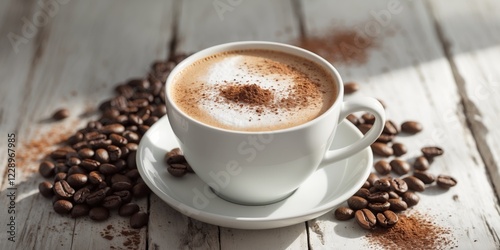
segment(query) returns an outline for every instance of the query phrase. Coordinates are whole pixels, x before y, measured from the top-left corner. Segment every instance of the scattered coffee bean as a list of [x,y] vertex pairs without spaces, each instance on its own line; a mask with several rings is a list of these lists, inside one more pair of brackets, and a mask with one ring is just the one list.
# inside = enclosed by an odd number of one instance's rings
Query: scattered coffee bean
[[148,224],[149,217],[147,213],[141,212],[137,212],[130,217],[130,223],[131,227],[135,229],[140,228]]
[[375,163],[374,167],[377,172],[382,175],[386,175],[390,173],[391,171],[391,167],[389,163],[387,161],[383,160],[380,160]]
[[419,122],[413,121],[405,121],[407,122],[403,122],[401,126],[401,130],[406,133],[413,134],[415,134],[421,132],[423,128],[421,124]]
[[442,149],[438,147],[432,146],[434,147],[425,147],[421,149],[421,151],[425,157],[429,160],[432,160],[434,157],[442,155],[444,153],[443,149]]
[[105,179],[104,175],[97,171],[93,171],[89,173],[89,177],[88,178],[90,183],[95,185],[98,184],[99,184],[105,180]]
[[88,171],[92,171],[97,170],[100,165],[100,162],[92,159],[84,159],[80,165],[82,167]]
[[367,200],[373,203],[383,203],[389,200],[389,194],[386,192],[372,192],[374,193],[371,193],[367,196]]
[[104,207],[110,209],[115,209],[119,208],[122,203],[121,197],[117,195],[111,195],[106,197],[105,197],[102,204],[103,206]]
[[380,142],[386,144],[390,142],[394,139],[395,136],[394,135],[382,134],[377,138],[376,142]]
[[398,221],[399,218],[398,217],[394,212],[388,210],[381,213],[378,213],[376,217],[379,225],[385,228],[393,227]]
[[144,183],[138,183],[133,187],[132,192],[134,196],[134,197],[139,198],[145,197],[145,196],[149,195],[150,191],[149,187]]
[[85,203],[87,198],[91,192],[89,188],[84,187],[76,191],[73,197],[74,202],[78,204],[82,204]]
[[379,156],[386,157],[393,155],[393,153],[394,153],[392,148],[386,144],[380,142],[376,142],[371,145],[371,149],[373,150],[373,153]]
[[422,156],[418,156],[420,157],[417,157],[413,165],[413,166],[415,170],[424,171],[428,170],[430,166],[430,164],[426,157]]
[[360,124],[358,127],[358,129],[363,133],[361,134],[366,134],[372,127],[374,125],[370,124]]
[[133,186],[132,185],[130,182],[116,182],[112,184],[112,190],[115,191],[131,190]]
[[367,207],[368,203],[369,202],[365,199],[361,197],[357,196],[351,196],[347,201],[348,206],[352,209],[355,210],[357,210],[362,209]]
[[388,119],[385,123],[383,130],[383,134],[395,135],[399,133],[399,130],[397,126],[393,121],[389,120]]
[[75,174],[86,174],[87,172],[86,170],[79,166],[75,165],[75,166],[70,167],[67,173],[68,176]]
[[439,187],[446,189],[448,189],[456,185],[457,183],[457,182],[453,177],[445,175],[439,175],[437,178],[436,182]]
[[88,215],[90,210],[90,207],[86,204],[76,204],[71,211],[71,216],[72,218],[76,218]]
[[52,197],[54,195],[53,190],[53,184],[47,181],[44,181],[39,184],[38,188],[41,195],[48,198]]
[[130,216],[138,212],[139,212],[140,209],[138,205],[134,203],[126,203],[120,207],[119,212],[118,212],[120,216]]
[[185,165],[181,164],[170,164],[169,166],[168,164],[167,170],[171,175],[176,177],[180,177],[184,176],[187,172],[187,168]]
[[62,200],[57,200],[53,205],[53,207],[54,211],[60,214],[66,214],[70,212],[73,207],[73,204],[69,201],[61,199]]
[[107,134],[113,134],[111,133],[119,134],[124,132],[125,131],[125,127],[122,124],[116,123],[108,125],[102,127],[101,130],[102,133]]
[[122,190],[124,191],[119,191],[112,193],[115,195],[121,196],[120,197],[122,201],[122,203],[127,203],[131,202],[132,198],[132,196],[131,192],[127,190]]
[[360,188],[354,195],[354,196],[358,196],[366,199],[370,193],[370,191],[368,189],[364,188]]
[[390,204],[389,202],[385,202],[383,203],[369,203],[368,206],[369,209],[374,212],[377,213],[383,212],[389,209],[390,208]]
[[48,178],[54,176],[55,172],[55,165],[53,162],[47,161],[43,161],[39,166],[39,172],[43,177]]
[[104,207],[93,207],[95,208],[91,208],[89,212],[89,218],[96,221],[103,221],[109,218],[110,214],[108,209]]
[[400,198],[400,197],[397,193],[393,191],[389,191],[388,193],[389,195],[389,199]]
[[59,198],[64,199],[68,199],[72,197],[75,192],[75,191],[65,180],[62,180],[58,181],[54,184],[53,189],[54,192]]
[[89,194],[86,199],[86,203],[92,206],[94,206],[101,203],[104,199],[106,196],[109,189],[110,188],[103,188]]
[[369,181],[365,181],[365,182],[362,187],[363,188],[369,189],[371,186],[370,182]]
[[394,155],[398,157],[403,155],[407,153],[407,148],[404,144],[400,143],[393,143],[392,148],[394,152]]
[[404,200],[407,204],[409,208],[410,207],[414,206],[418,204],[420,200],[420,198],[416,193],[408,191],[409,192],[405,192],[402,196],[403,202]]
[[355,219],[358,224],[363,228],[369,230],[373,229],[375,226],[377,221],[375,216],[370,210],[366,209],[362,209],[355,212]]
[[359,90],[359,85],[355,82],[348,82],[344,84],[344,90],[345,94],[351,94]]
[[67,182],[71,187],[76,188],[83,187],[86,183],[87,185],[88,178],[86,174],[76,173],[75,174],[69,175],[67,178]]
[[432,184],[435,180],[436,179],[434,175],[426,171],[420,171],[416,170],[415,172],[414,170],[413,176],[419,179],[425,184]]
[[107,150],[102,148],[96,149],[94,159],[102,164],[103,163],[108,163],[110,160],[110,158]]
[[356,126],[360,125],[361,124],[360,120],[357,116],[353,114],[350,114],[345,118],[349,121]]
[[373,186],[374,182],[380,178],[375,174],[374,173],[370,173],[368,178],[367,179],[368,183],[369,182],[371,186]]
[[53,113],[52,118],[55,120],[62,120],[68,117],[69,117],[70,113],[68,109],[62,108],[57,110]]
[[393,198],[388,200],[389,204],[390,202],[390,210],[395,211],[393,212],[398,212],[406,210],[408,207],[407,203],[403,200],[398,198]]
[[364,113],[361,117],[364,121],[365,124],[374,124],[375,120],[375,116],[373,114],[369,113]]
[[389,191],[391,188],[391,178],[382,178],[380,179],[375,181],[373,185],[377,190],[384,191]]
[[404,175],[410,172],[410,166],[406,161],[399,159],[394,159],[390,162],[391,168],[392,166],[392,171],[399,175]]
[[340,207],[335,210],[334,215],[337,220],[344,221],[354,218],[354,210],[351,209],[347,207]]
[[425,189],[425,184],[419,179],[413,176],[408,176],[403,179],[406,183],[409,189],[414,190],[412,191],[423,192]]
[[408,191],[408,187],[407,183],[403,180],[398,178],[395,178],[391,179],[391,190],[395,192],[397,196],[398,193],[401,194]]

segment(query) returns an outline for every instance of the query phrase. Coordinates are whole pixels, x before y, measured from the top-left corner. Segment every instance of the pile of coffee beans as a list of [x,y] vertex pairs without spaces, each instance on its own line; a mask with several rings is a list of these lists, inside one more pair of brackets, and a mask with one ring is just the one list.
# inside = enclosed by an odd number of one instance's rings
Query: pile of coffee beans
[[[140,176],[136,164],[136,151],[140,140],[147,130],[166,113],[165,98],[165,80],[176,64],[185,58],[182,54],[167,61],[153,63],[151,70],[146,78],[130,80],[126,83],[118,85],[115,89],[117,95],[111,99],[103,102],[99,107],[101,114],[99,119],[89,122],[86,127],[79,130],[65,141],[61,147],[53,151],[39,166],[39,173],[46,178],[53,178],[52,181],[45,181],[39,184],[39,193],[52,200],[54,211],[60,214],[69,214],[74,218],[88,215],[92,220],[99,221],[106,220],[110,215],[110,210],[117,210],[120,216],[130,217],[130,224],[132,228],[139,228],[148,224],[148,214],[140,211],[139,206],[132,200],[147,197],[151,192]],[[69,111],[65,109],[60,109],[52,117],[58,120],[63,119],[69,115]]]
[[194,171],[186,160],[182,152],[179,148],[174,148],[166,153],[165,156],[165,162],[167,165],[167,170],[172,176],[177,177],[181,177],[188,173],[194,173]]
[[[393,121],[387,119],[382,133],[376,141],[371,146],[373,154],[383,158],[375,162],[374,167],[376,173],[371,173],[362,187],[351,197],[347,201],[347,206],[338,207],[334,213],[336,219],[344,221],[354,218],[357,223],[364,229],[374,229],[378,226],[384,228],[393,227],[398,221],[398,213],[402,212],[413,206],[417,205],[420,200],[419,195],[415,192],[423,192],[429,185],[436,185],[441,188],[447,189],[456,186],[457,182],[453,177],[446,175],[435,176],[427,171],[436,157],[443,155],[443,149],[433,146],[420,148],[422,155],[418,157],[411,163],[406,160],[399,158],[407,153],[407,148],[404,144],[393,141],[400,132],[413,135],[423,131],[423,127],[418,121],[404,121],[400,127]],[[375,120],[373,115],[366,113],[359,116],[352,114],[346,118],[364,134],[372,127]],[[350,94],[359,89],[359,86],[350,86],[356,84],[352,82],[349,84]],[[388,157],[393,157],[390,161]]]

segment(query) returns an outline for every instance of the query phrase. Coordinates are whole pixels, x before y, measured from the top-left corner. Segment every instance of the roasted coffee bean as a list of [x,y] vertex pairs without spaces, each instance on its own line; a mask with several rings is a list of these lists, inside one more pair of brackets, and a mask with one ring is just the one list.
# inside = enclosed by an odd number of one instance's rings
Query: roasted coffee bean
[[128,140],[124,137],[120,135],[116,134],[111,134],[109,137],[114,145],[119,146],[125,146],[128,142]]
[[391,167],[389,163],[387,161],[383,160],[380,160],[375,163],[374,167],[377,172],[382,175],[386,175],[390,173],[391,171]]
[[107,163],[105,163],[100,165],[99,170],[102,174],[107,175],[111,175],[119,172],[119,170],[115,165]]
[[103,221],[109,218],[110,214],[108,209],[104,207],[93,207],[95,208],[91,208],[89,212],[89,218],[95,221]]
[[120,159],[122,153],[119,147],[113,145],[109,145],[106,149],[109,155],[109,160],[112,162],[114,162]]
[[115,165],[118,170],[121,171],[127,168],[128,168],[127,163],[122,159],[120,159],[116,161],[113,165]]
[[73,207],[73,204],[69,201],[61,199],[62,200],[57,200],[53,205],[53,207],[54,211],[60,214],[66,214],[70,212]]
[[55,120],[62,120],[68,117],[69,117],[70,113],[68,109],[62,108],[57,110],[53,113],[52,118]]
[[125,127],[122,124],[116,123],[108,125],[102,127],[100,130],[102,133],[107,134],[113,134],[111,133],[119,134],[124,132],[125,131]]
[[438,186],[445,189],[448,189],[456,185],[457,183],[456,179],[453,178],[453,177],[445,175],[440,175],[437,177],[437,181],[436,181]]
[[88,215],[90,210],[90,207],[86,204],[76,204],[71,211],[71,216],[72,218],[76,218]]
[[119,210],[118,214],[121,216],[130,216],[138,212],[139,212],[140,209],[138,205],[134,203],[127,203],[123,205],[122,205]]
[[86,183],[87,185],[88,178],[86,174],[83,174],[78,173],[70,175],[67,178],[67,182],[71,187],[78,188],[83,187]]
[[413,134],[419,133],[423,129],[421,124],[419,122],[413,121],[405,121],[407,122],[403,122],[401,126],[401,130],[406,133]]
[[150,126],[151,126],[159,120],[159,118],[155,116],[150,116],[148,119],[144,120],[144,124]]
[[382,213],[378,213],[376,217],[377,217],[377,221],[379,225],[385,228],[393,227],[398,221],[398,216],[393,212],[389,210],[387,210]]
[[109,189],[109,187],[105,187],[107,188],[103,188],[89,194],[86,199],[86,203],[92,206],[94,206],[102,202],[106,196]]
[[360,124],[358,127],[358,129],[363,133],[361,134],[366,134],[372,127],[374,125],[370,124]]
[[101,163],[108,163],[110,160],[110,158],[107,150],[102,148],[96,149],[94,159],[100,162]]
[[393,198],[388,200],[389,204],[390,202],[390,210],[394,211],[395,212],[403,211],[407,209],[408,207],[407,203],[403,200],[398,198]]
[[128,172],[124,175],[130,178],[131,180],[135,180],[140,177],[140,175],[137,169],[132,169],[128,171],[126,171]]
[[148,223],[149,217],[147,213],[141,212],[137,212],[130,217],[130,226],[135,229],[142,228],[142,227],[147,225]]
[[434,147],[436,146],[432,147],[425,147],[421,149],[421,151],[425,157],[429,160],[433,159],[434,157],[442,155],[444,152],[444,150],[438,147]]
[[403,179],[406,183],[409,189],[414,190],[412,191],[423,192],[425,189],[425,184],[419,179],[413,176],[408,176]]
[[363,228],[368,230],[372,229],[376,226],[376,222],[377,222],[375,215],[369,210],[367,209],[363,209],[355,212],[355,219],[358,224]]
[[370,182],[369,181],[365,181],[365,182],[362,187],[363,188],[369,189],[371,186]]
[[164,116],[167,112],[166,105],[162,104],[161,104],[157,106],[156,107],[153,111],[152,115],[159,117],[160,117]]
[[106,135],[101,133],[97,131],[93,131],[85,134],[85,138],[87,141],[100,140],[106,140],[107,138],[107,136]]
[[370,193],[370,191],[368,189],[364,188],[360,188],[354,195],[354,196],[358,196],[366,199]]
[[368,204],[368,208],[372,211],[376,212],[377,213],[383,212],[389,209],[390,208],[390,204],[389,202],[386,202],[382,203],[370,203]]
[[347,94],[351,94],[359,90],[359,85],[355,82],[348,82],[344,84],[344,93]]
[[134,125],[138,126],[143,124],[143,120],[138,116],[134,114],[132,114],[128,116],[129,123],[133,124]]
[[374,154],[380,156],[384,157],[388,157],[392,155],[394,153],[392,148],[386,144],[380,142],[376,142],[371,145],[371,148]]
[[130,182],[116,182],[112,184],[112,190],[115,191],[131,190],[133,186],[132,185]]
[[187,169],[185,165],[181,164],[170,164],[169,166],[168,164],[167,170],[171,175],[177,177],[181,177],[183,176],[187,173]]
[[128,123],[128,116],[124,115],[120,115],[114,118],[114,122],[121,124],[125,124]]
[[391,188],[391,178],[382,178],[378,180],[376,180],[373,184],[373,188],[374,186],[377,190],[384,191],[389,191]]
[[69,171],[69,167],[64,163],[63,162],[59,162],[55,164],[55,172],[58,173],[62,172],[67,173]]
[[81,150],[79,149],[87,148],[89,146],[87,141],[82,141],[74,144],[72,144],[72,148],[76,150]]
[[119,182],[125,182],[132,183],[132,182],[129,177],[125,176],[127,175],[119,174],[114,174],[111,178],[111,184],[113,184]]
[[52,197],[54,195],[53,190],[53,184],[47,181],[44,181],[39,184],[38,188],[41,195],[48,198]]
[[386,144],[390,142],[394,139],[395,136],[394,135],[382,134],[376,139],[376,142],[380,142]]
[[55,172],[55,165],[53,162],[49,161],[43,161],[39,166],[39,172],[43,177],[48,178],[54,176]]
[[391,190],[397,193],[401,194],[408,191],[408,187],[407,183],[403,180],[398,178],[394,178],[390,180],[391,184]]
[[105,197],[102,204],[103,206],[103,207],[107,208],[111,210],[111,209],[115,209],[119,208],[122,203],[120,196],[116,195],[111,195],[106,197]]
[[135,143],[139,142],[140,138],[138,134],[130,131],[127,131],[123,133],[123,137],[127,139],[129,141],[127,142]]
[[145,196],[149,195],[150,191],[149,187],[144,183],[138,183],[132,188],[132,192],[134,196],[134,197],[139,198],[145,197]]
[[127,159],[130,152],[130,151],[127,147],[123,146],[121,147],[120,148],[120,149],[122,153],[121,159],[125,160]]
[[399,133],[399,130],[397,126],[393,121],[389,120],[388,119],[385,123],[383,130],[383,134],[395,135]]
[[351,209],[347,207],[339,207],[335,210],[334,215],[337,220],[344,221],[354,218],[354,210]]
[[100,165],[100,162],[96,160],[92,159],[84,159],[80,165],[82,167],[88,171],[90,172],[91,171],[97,170]]
[[360,125],[360,121],[358,117],[357,116],[353,114],[350,114],[345,118],[349,121],[356,126]]
[[374,173],[370,173],[368,178],[367,179],[367,180],[370,184],[371,185],[373,186],[374,182],[380,178],[375,174]]
[[123,203],[127,203],[131,201],[132,199],[132,193],[131,195],[130,191],[125,190],[121,191],[115,192],[112,194],[120,196],[121,199]]
[[87,172],[86,170],[79,166],[73,166],[69,168],[68,172],[67,173],[69,177],[69,175],[78,174],[86,174]]
[[92,184],[96,185],[102,183],[105,179],[104,175],[97,171],[93,171],[89,173],[89,182]]
[[67,143],[72,145],[82,141],[84,138],[84,137],[83,133],[79,132],[76,133],[68,138],[67,141]]
[[402,199],[407,203],[408,207],[410,207],[414,206],[418,204],[420,200],[420,198],[416,193],[408,191],[403,194],[402,195]]
[[365,209],[368,204],[368,201],[365,199],[361,197],[357,196],[351,196],[347,201],[348,206],[352,209],[355,210],[363,209],[364,207]]
[[100,129],[101,127],[102,129],[102,124],[98,121],[90,121],[89,123],[88,121],[87,128],[85,128],[89,131],[96,131]]
[[[389,195],[389,199],[397,198],[401,198],[400,197],[397,193],[393,191],[389,191],[388,193]],[[392,185],[391,188],[392,190]]]
[[373,114],[369,113],[364,113],[361,117],[364,121],[365,124],[374,124],[375,120],[375,116]]
[[85,187],[76,191],[74,195],[73,194],[73,199],[75,203],[80,204],[85,203],[87,198],[91,192],[89,188]]
[[88,141],[88,146],[93,149],[96,150],[100,148],[105,148],[113,143],[112,142],[112,141],[108,139],[107,140],[103,139],[98,139],[100,140],[96,140]]
[[399,159],[394,159],[390,162],[391,168],[392,166],[392,171],[399,175],[404,175],[410,172],[410,165],[406,161]]
[[103,112],[103,117],[112,119],[113,118],[114,118],[120,115],[120,112],[116,109],[109,109]]
[[125,147],[127,147],[128,148],[130,152],[133,152],[137,151],[138,145],[137,143],[136,143],[131,142],[127,143]]
[[54,178],[54,183],[62,180],[65,180],[67,176],[67,173],[61,172],[60,172],[56,174]]
[[415,172],[414,170],[413,176],[419,179],[425,184],[432,184],[435,180],[436,179],[434,175],[426,171],[420,171],[416,170]]
[[394,152],[394,155],[398,157],[403,155],[407,153],[407,148],[404,144],[400,143],[393,143],[392,148]]
[[371,202],[372,203],[382,203],[387,202],[389,198],[389,194],[386,192],[374,192],[376,193],[372,193],[367,196],[367,200]]
[[65,150],[61,150],[59,149],[57,150],[56,150],[50,153],[50,157],[53,159],[57,160],[58,159],[65,159],[66,155],[69,152]]
[[65,180],[61,180],[54,183],[53,190],[54,192],[59,198],[64,199],[68,199],[72,197],[74,195],[75,191]]
[[140,125],[138,128],[138,132],[142,135],[143,135],[149,130],[150,126],[144,125]]
[[424,171],[428,170],[430,166],[430,164],[426,157],[422,156],[418,156],[420,157],[417,157],[413,165],[413,166],[415,170]]

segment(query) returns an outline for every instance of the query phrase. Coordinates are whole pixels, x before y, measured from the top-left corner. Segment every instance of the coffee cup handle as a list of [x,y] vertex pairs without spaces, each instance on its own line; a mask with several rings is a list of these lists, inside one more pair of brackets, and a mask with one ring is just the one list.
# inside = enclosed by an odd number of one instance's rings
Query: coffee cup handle
[[322,167],[353,155],[370,146],[379,137],[383,130],[385,123],[385,110],[379,101],[373,98],[366,97],[362,97],[343,102],[338,123],[342,122],[348,115],[355,112],[364,111],[368,112],[374,115],[376,119],[370,130],[360,139],[349,145],[339,149],[328,150],[325,154],[323,161],[321,163],[320,167]]

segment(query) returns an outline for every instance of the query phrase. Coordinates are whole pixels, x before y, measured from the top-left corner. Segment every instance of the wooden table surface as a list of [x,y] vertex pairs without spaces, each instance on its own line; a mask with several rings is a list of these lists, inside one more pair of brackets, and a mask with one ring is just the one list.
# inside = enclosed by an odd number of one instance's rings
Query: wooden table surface
[[[378,1],[287,0],[281,1],[229,0],[185,1],[163,0],[134,1],[130,0],[86,1],[56,0],[36,1],[0,0],[0,173],[0,222],[0,249],[115,249],[126,248],[127,235],[118,231],[129,226],[127,219],[115,215],[106,222],[96,223],[87,218],[74,219],[56,214],[47,200],[38,193],[38,185],[43,179],[37,172],[39,161],[46,149],[33,146],[39,139],[54,143],[60,134],[74,132],[94,116],[87,114],[102,101],[112,96],[114,86],[132,77],[143,77],[152,61],[165,59],[175,53],[189,53],[224,42],[243,40],[263,40],[293,43],[302,37],[324,35],[343,29],[357,30],[370,35],[377,44],[376,48],[367,50],[366,62],[334,62],[345,81],[358,81],[362,88],[354,96],[371,96],[384,100],[387,105],[387,116],[394,121],[420,120],[425,129],[417,135],[398,139],[408,146],[411,153],[406,158],[415,157],[422,145],[439,145],[447,152],[433,164],[431,172],[451,174],[459,181],[458,185],[446,192],[434,189],[423,192],[421,202],[413,209],[434,216],[437,224],[450,229],[454,240],[447,248],[470,249],[500,249],[500,212],[498,198],[500,191],[500,132],[498,128],[500,105],[500,3],[494,0],[416,1],[404,0]],[[150,214],[149,225],[136,232],[137,241],[133,249],[361,249],[370,247],[364,232],[353,221],[341,222],[335,220],[330,212],[316,219],[288,227],[268,230],[239,230],[220,227],[193,220],[172,209],[153,194],[139,202],[141,207]],[[10,185],[7,173],[8,137],[12,132],[16,135],[16,151],[19,156],[15,179],[15,243],[8,240]],[[48,122],[47,117],[59,107],[68,107],[73,115],[61,123]],[[111,241],[100,235],[108,231],[116,234]]]

